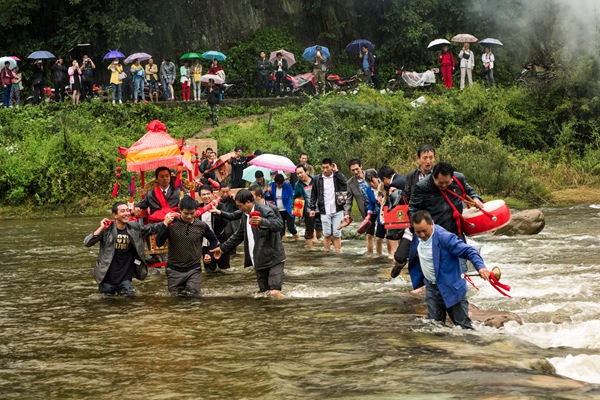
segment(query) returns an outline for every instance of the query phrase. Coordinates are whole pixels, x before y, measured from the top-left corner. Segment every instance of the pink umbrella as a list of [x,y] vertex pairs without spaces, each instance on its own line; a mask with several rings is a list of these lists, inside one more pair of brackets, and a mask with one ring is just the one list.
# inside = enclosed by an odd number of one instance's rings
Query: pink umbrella
[[11,58],[16,61],[21,61],[18,57],[14,56],[8,56]]
[[252,159],[249,163],[256,166],[270,169],[271,170],[280,170],[288,172],[295,172],[296,168],[295,164],[288,158],[284,156],[272,154],[262,154]]

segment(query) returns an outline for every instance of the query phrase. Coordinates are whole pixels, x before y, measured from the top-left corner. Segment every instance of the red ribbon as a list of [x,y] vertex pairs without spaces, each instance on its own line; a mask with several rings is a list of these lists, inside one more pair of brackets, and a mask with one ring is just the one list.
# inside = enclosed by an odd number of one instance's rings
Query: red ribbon
[[465,280],[471,284],[476,290],[479,290],[479,288],[475,285],[473,281],[469,275],[465,274],[464,276]]
[[489,280],[490,284],[500,293],[506,297],[507,297],[511,298],[511,296],[503,291],[503,290],[510,291],[511,287],[508,285],[503,284],[498,281],[493,273],[490,273]]
[[116,197],[118,193],[118,189],[119,185],[117,180],[113,188],[112,194],[112,198]]

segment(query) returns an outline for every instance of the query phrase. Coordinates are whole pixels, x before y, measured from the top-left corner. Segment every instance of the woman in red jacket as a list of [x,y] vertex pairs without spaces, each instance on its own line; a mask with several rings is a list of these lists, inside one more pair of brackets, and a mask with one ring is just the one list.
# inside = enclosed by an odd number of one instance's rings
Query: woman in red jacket
[[449,52],[449,47],[450,46],[446,45],[442,47],[442,52],[439,57],[438,61],[440,65],[445,88],[452,89],[452,72],[454,71],[456,63],[453,54]]

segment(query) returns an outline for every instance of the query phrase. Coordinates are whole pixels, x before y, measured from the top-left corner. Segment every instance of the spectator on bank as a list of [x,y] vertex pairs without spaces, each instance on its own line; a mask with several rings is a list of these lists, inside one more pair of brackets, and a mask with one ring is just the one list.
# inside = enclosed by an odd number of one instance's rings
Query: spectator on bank
[[322,52],[322,47],[317,45],[316,49],[316,53],[313,57],[311,61],[313,67],[313,71],[314,79],[316,87],[316,93],[318,94],[320,89],[322,93],[324,93],[326,81],[327,61],[327,57]]
[[161,76],[163,88],[165,95],[165,99],[168,101],[174,101],[175,99],[174,90],[173,86],[176,76],[175,65],[172,63],[170,58],[165,58],[161,64]]
[[147,103],[147,101],[145,98],[145,69],[141,65],[139,59],[136,59],[131,67],[131,73],[133,77],[134,83],[134,103],[138,103],[138,97],[140,91],[141,93],[141,98],[142,102]]
[[189,61],[186,60],[183,66],[180,67],[180,81],[182,85],[182,101],[190,101],[190,74],[191,74],[190,70]]
[[371,78],[373,74],[375,61],[373,54],[371,53],[366,45],[362,45],[360,56],[362,62],[361,65],[361,69],[363,70],[365,78],[365,84],[372,84],[373,82]]
[[276,55],[276,59],[274,63],[275,72],[276,80],[276,89],[278,93],[278,98],[282,91],[283,90],[285,96],[286,87],[285,82],[287,75],[288,64],[286,59],[284,59],[282,53],[278,52]]
[[209,79],[209,86],[208,91],[209,91],[207,100],[206,105],[210,107],[210,115],[212,123],[213,128],[218,126],[218,105],[220,101],[220,91],[219,87],[215,84],[213,79]]
[[12,88],[12,84],[15,77],[13,73],[9,68],[10,62],[6,60],[5,64],[0,73],[0,78],[3,88],[3,107],[7,108],[10,104],[10,99]]
[[258,82],[256,85],[256,89],[254,92],[254,97],[258,97],[264,85],[265,89],[265,97],[269,97],[269,72],[271,68],[271,63],[267,59],[264,51],[260,51],[260,57],[256,63],[256,68],[258,68]]
[[22,75],[18,66],[12,70],[14,77],[12,80],[12,86],[10,98],[10,107],[18,107],[20,104],[20,93],[23,87],[22,82]]
[[36,60],[32,67],[32,75],[33,97],[33,104],[35,105],[44,100],[44,88],[45,72],[44,67],[41,60]]
[[199,59],[195,59],[190,69],[192,79],[191,79],[193,87],[194,101],[199,101],[201,97],[202,84],[200,80],[202,75],[202,71],[203,67]]
[[150,58],[147,65],[145,66],[146,78],[148,83],[149,91],[150,98],[152,102],[158,102],[158,66],[154,62],[152,58]]
[[208,71],[207,74],[217,75],[218,76],[225,81],[226,79],[226,75],[224,70],[223,70],[222,66],[219,65],[219,61],[215,58],[212,63],[211,67]]
[[107,67],[111,72],[111,76],[110,80],[112,95],[112,104],[115,104],[117,92],[118,92],[118,96],[119,104],[122,104],[122,81],[119,76],[123,71],[123,67],[119,63],[118,58],[115,58],[112,63]]
[[54,85],[55,91],[55,101],[60,102],[64,101],[66,94],[65,89],[68,72],[67,68],[63,64],[63,59],[59,58],[51,67]]
[[93,71],[95,68],[95,64],[88,55],[84,55],[83,58],[81,68],[82,73],[81,74],[81,101],[85,101],[88,97],[91,101],[93,94]]
[[483,68],[484,74],[486,81],[486,85],[488,89],[495,85],[494,80],[493,74],[494,64],[495,58],[492,52],[490,47],[485,47],[485,51],[482,55]]
[[475,61],[473,52],[469,48],[469,43],[465,43],[463,47],[459,53],[461,75],[460,76],[460,90],[464,89],[465,83],[465,74],[467,75],[469,84],[471,87],[473,83],[472,78],[472,69],[473,71]]
[[438,62],[439,62],[445,88],[452,89],[452,74],[455,69],[456,63],[453,54],[449,50],[449,46],[445,44],[442,48],[442,52],[438,58]]
[[72,60],[72,66],[68,70],[69,79],[72,92],[72,101],[73,105],[79,105],[80,96],[81,90],[81,77],[82,71],[77,61],[78,60]]

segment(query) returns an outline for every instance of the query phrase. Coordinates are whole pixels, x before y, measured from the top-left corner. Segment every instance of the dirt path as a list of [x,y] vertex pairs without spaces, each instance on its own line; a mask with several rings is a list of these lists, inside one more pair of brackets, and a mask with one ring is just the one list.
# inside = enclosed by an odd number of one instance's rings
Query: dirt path
[[[222,126],[234,124],[238,124],[239,126],[250,125],[254,124],[254,122],[261,118],[269,118],[269,113],[265,113],[263,114],[244,117],[240,117],[226,118],[219,121],[219,125]],[[211,127],[209,126],[195,133],[191,138],[200,138],[210,136],[216,128]]]

